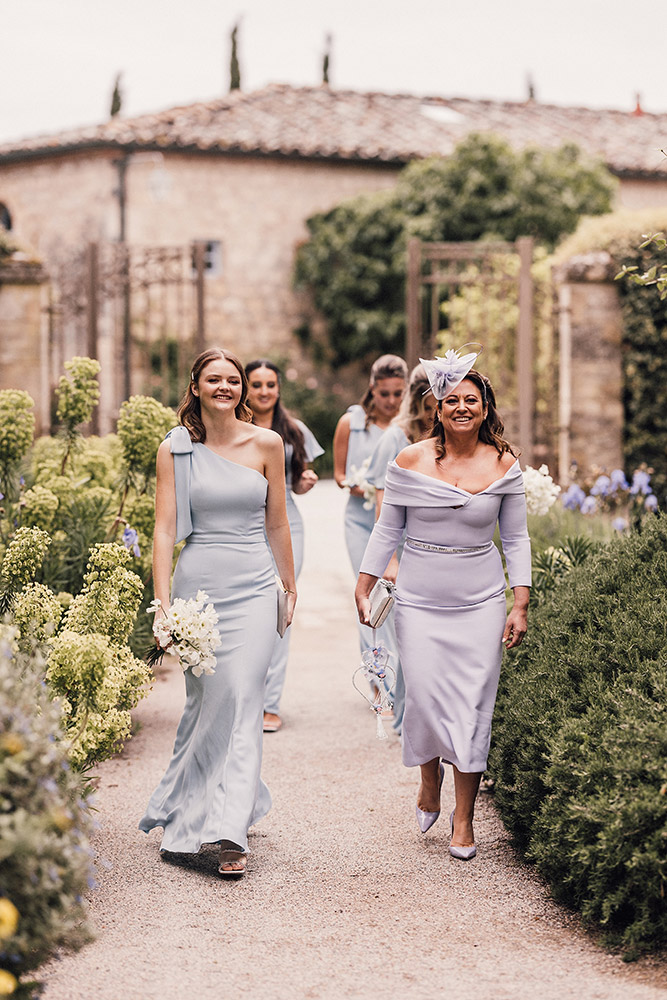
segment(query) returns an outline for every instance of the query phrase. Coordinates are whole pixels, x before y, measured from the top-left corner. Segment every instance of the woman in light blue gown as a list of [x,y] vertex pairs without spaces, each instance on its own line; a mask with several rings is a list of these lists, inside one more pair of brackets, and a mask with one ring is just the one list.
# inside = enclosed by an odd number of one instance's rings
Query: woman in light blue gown
[[[245,369],[249,384],[248,401],[255,425],[271,429],[280,434],[284,442],[287,513],[290,526],[296,577],[297,581],[302,568],[304,551],[304,534],[302,518],[292,494],[302,495],[310,491],[317,482],[318,476],[308,465],[325,451],[303,422],[291,416],[283,406],[280,397],[281,376],[278,367],[269,360],[259,359],[246,364]],[[263,722],[264,732],[276,732],[281,728],[280,703],[285,680],[289,653],[290,629],[281,637],[276,635],[275,649],[266,679]]]
[[[485,771],[503,646],[509,649],[519,644],[526,633],[530,578],[530,544],[526,528],[525,494],[520,466],[504,437],[491,383],[471,367],[476,355],[464,367],[454,351],[446,354],[455,356],[424,363],[438,404],[433,436],[406,448],[388,468],[381,514],[363,559],[356,592],[360,622],[368,622],[370,590],[405,533],[407,537],[397,579],[395,622],[406,692],[403,726],[403,764],[421,767],[421,782],[415,812],[420,829],[425,832],[438,820],[444,761],[453,765],[456,802],[451,817],[450,854],[459,859],[471,859],[476,853],[473,828],[474,805],[481,775]],[[515,601],[507,616],[503,564],[492,539],[498,525]]]
[[292,618],[296,595],[289,527],[285,508],[284,453],[280,436],[252,425],[246,401],[248,382],[239,361],[230,353],[214,347],[199,356],[193,366],[190,385],[179,409],[180,426],[173,429],[158,450],[153,570],[156,598],[168,609],[174,542],[185,539],[172,580],[171,597],[189,599],[203,589],[216,609],[221,642],[214,675],[193,676],[190,668],[185,673],[186,701],[169,766],[149,803],[139,829],[164,828],[161,851],[194,854],[206,843],[220,844],[219,871],[225,877],[239,877],[246,869],[248,828],[267,813],[272,800],[261,778],[263,694],[276,634],[276,585],[271,551],[288,596],[288,621]]
[[[404,360],[394,355],[383,355],[375,361],[371,369],[368,388],[361,403],[350,406],[338,422],[333,441],[334,463],[334,478],[340,488],[350,488],[344,523],[346,544],[354,575],[358,574],[361,560],[375,523],[375,507],[373,493],[366,499],[362,485],[347,485],[364,480],[372,453],[398,411],[406,387],[407,367]],[[376,641],[391,649],[392,635],[384,626],[376,631]],[[360,648],[362,652],[370,646],[371,638],[370,631],[359,624]]]
[[[408,381],[408,386],[400,406],[399,412],[380,439],[372,454],[367,474],[368,482],[375,487],[375,519],[379,518],[384,493],[387,467],[405,447],[428,436],[432,430],[435,410],[435,400],[424,368],[421,363],[413,368]],[[405,687],[400,659],[396,656],[395,666],[396,682],[392,693],[394,721],[393,727],[400,735],[405,703]],[[395,584],[402,546],[401,542],[382,575]],[[392,610],[385,622],[387,639],[393,651],[398,649]]]

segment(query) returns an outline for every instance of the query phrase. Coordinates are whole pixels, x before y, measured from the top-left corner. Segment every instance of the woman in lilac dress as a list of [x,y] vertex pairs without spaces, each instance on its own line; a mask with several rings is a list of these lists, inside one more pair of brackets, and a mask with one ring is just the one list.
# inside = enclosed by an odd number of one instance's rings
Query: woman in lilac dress
[[[456,802],[451,817],[450,854],[464,860],[476,855],[473,828],[474,802],[486,764],[503,647],[516,647],[526,634],[530,579],[530,544],[526,527],[525,494],[521,469],[504,435],[491,384],[486,377],[471,369],[477,355],[448,351],[445,358],[424,362],[437,403],[437,420],[431,437],[405,448],[388,467],[382,511],[363,559],[356,592],[360,622],[369,622],[369,593],[404,534],[408,533],[397,579],[395,625],[407,692],[403,724],[403,760],[406,766],[420,765],[422,777],[415,810],[421,831],[426,832],[438,818],[445,761],[453,765]],[[506,613],[505,580],[500,554],[492,540],[498,523],[514,599],[512,611]]]

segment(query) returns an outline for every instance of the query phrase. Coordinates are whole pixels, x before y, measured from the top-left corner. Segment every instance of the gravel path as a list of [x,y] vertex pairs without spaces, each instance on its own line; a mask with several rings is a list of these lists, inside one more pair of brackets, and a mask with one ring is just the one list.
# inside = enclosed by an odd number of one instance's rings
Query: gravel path
[[45,1000],[216,1000],[241,997],[274,1000],[333,1000],[394,996],[403,1000],[428,1000],[450,994],[458,1000],[654,1000],[667,997],[667,960],[652,958],[629,965],[597,948],[572,915],[555,906],[538,877],[516,859],[488,794],[480,796],[476,828],[480,854],[467,864],[449,858],[446,822],[453,796],[449,773],[443,791],[443,817],[425,837],[418,833],[413,814],[418,772],[401,766],[399,740],[377,741],[373,715],[350,685],[358,654],[352,602],[352,582],[342,535],[343,494],[326,481],[300,503],[306,522],[306,559],[284,703],[285,728],[265,737],[264,776],[275,798],[272,812],[251,832],[249,872],[241,882],[227,883],[216,877],[216,850],[207,847],[186,868],[163,862],[158,856],[159,830],[145,836],[135,826],[169,757],[183,698],[180,668],[167,670],[135,714],[141,728],[121,756],[100,766],[98,851],[105,864],[89,901],[98,939],[81,952],[50,963],[40,972],[46,983]]

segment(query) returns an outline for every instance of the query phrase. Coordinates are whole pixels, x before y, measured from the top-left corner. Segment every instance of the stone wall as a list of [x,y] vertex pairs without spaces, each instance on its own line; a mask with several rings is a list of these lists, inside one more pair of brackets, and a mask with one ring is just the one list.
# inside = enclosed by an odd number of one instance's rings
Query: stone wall
[[568,483],[571,463],[575,462],[585,473],[595,467],[608,471],[623,467],[622,435],[623,425],[622,317],[617,288],[613,282],[615,268],[608,253],[600,252],[572,258],[554,272],[558,301],[559,351],[559,482]]
[[[305,218],[358,194],[386,189],[395,184],[396,168],[255,157],[165,153],[136,153],[129,158],[126,174],[126,237],[129,244],[154,245],[187,244],[194,240],[220,241],[220,271],[206,278],[207,342],[224,344],[245,358],[272,350],[299,351],[290,334],[299,321],[299,305],[290,285],[295,248],[307,235]],[[47,265],[70,248],[83,246],[90,241],[118,239],[120,223],[117,156],[111,153],[79,152],[36,161],[3,165],[0,171],[0,199],[9,206],[14,222],[14,236],[41,256]]]
[[50,393],[48,359],[48,323],[46,274],[40,264],[15,257],[0,262],[0,316],[2,320],[0,343],[0,389],[21,389],[29,392],[35,403],[37,433],[47,432],[50,424]]

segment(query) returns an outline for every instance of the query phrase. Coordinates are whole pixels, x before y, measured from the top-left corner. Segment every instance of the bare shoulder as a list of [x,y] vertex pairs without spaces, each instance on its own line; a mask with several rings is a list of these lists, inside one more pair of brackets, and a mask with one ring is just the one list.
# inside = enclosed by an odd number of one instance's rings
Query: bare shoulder
[[505,451],[498,459],[499,466],[503,474],[505,473],[516,463],[517,459],[509,451]]
[[406,447],[399,453],[396,459],[396,463],[401,467],[407,469],[416,469],[426,457],[432,456],[433,450],[433,445],[429,438],[424,441],[420,441]]
[[275,452],[283,453],[284,445],[282,438],[278,433],[268,428],[259,427],[253,424],[248,424],[247,426],[250,439],[267,454],[271,455]]
[[349,430],[351,417],[350,413],[346,411],[339,419],[336,427],[336,431],[343,430]]

